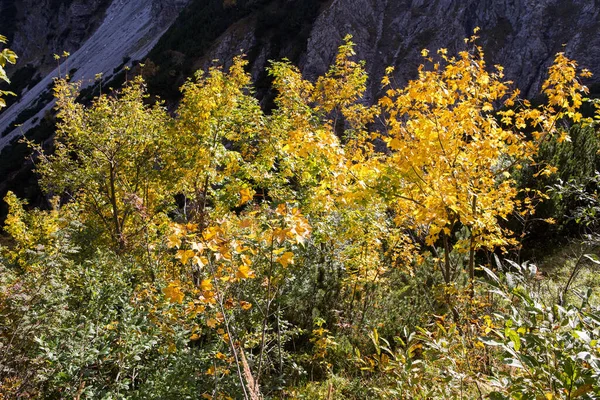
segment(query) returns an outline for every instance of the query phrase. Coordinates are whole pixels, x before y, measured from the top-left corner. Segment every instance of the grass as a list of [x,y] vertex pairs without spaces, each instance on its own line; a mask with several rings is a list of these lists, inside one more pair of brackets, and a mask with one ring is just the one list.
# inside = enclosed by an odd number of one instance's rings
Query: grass
[[588,289],[592,289],[592,295],[589,302],[593,305],[600,305],[600,266],[591,261],[584,255],[598,256],[600,253],[600,243],[585,243],[581,240],[573,239],[565,245],[558,248],[552,253],[541,259],[538,264],[539,269],[544,277],[540,283],[540,293],[546,293],[548,301],[558,301],[560,293],[564,291],[565,287],[569,282],[569,289],[567,294],[565,300],[574,302],[576,304],[582,300],[579,297],[576,293],[585,293]]

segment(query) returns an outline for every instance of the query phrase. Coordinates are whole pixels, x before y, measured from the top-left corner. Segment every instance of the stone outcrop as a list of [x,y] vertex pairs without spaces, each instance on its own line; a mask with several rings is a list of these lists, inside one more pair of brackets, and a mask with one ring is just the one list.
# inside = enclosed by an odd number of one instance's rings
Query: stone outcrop
[[81,45],[97,28],[103,19],[105,11],[111,1],[107,0],[0,0],[0,10],[6,10],[7,14],[2,14],[3,24],[8,23],[7,28],[8,32],[1,32],[9,37],[11,48],[20,55],[19,65],[30,64],[42,74],[48,73],[57,66],[53,58],[54,53],[62,54],[64,51],[75,52]]
[[[595,0],[353,0],[331,0],[321,4],[321,11],[310,28],[310,35],[300,58],[293,61],[298,62],[305,76],[312,78],[324,73],[334,60],[337,49],[346,35],[351,34],[356,45],[357,58],[365,60],[370,79],[367,101],[374,101],[381,89],[380,80],[387,66],[395,66],[396,84],[401,84],[414,77],[422,60],[421,49],[435,50],[446,47],[450,53],[465,49],[464,38],[471,36],[475,27],[481,27],[479,44],[484,48],[489,65],[500,64],[504,66],[506,79],[514,81],[527,98],[538,94],[547,70],[557,52],[565,51],[568,56],[577,60],[582,67],[589,68],[596,76],[589,82],[600,82],[600,8]],[[252,59],[251,71],[255,79],[267,65],[270,58],[290,57],[285,51],[287,43],[281,43],[279,52],[272,53],[270,41],[256,39],[256,19],[254,15],[237,22],[228,29],[197,64],[197,68],[206,68],[215,58],[226,64],[231,57],[242,51],[259,55]],[[263,8],[254,14],[264,12]]]
[[593,72],[600,79],[600,8],[595,0],[384,0],[334,0],[314,24],[303,64],[305,73],[310,76],[323,73],[335,55],[336,47],[346,34],[352,34],[357,46],[358,57],[367,60],[367,67],[372,78],[371,95],[378,91],[378,81],[387,66],[396,66],[397,79],[401,82],[413,77],[421,60],[420,51],[424,48],[435,50],[443,47],[452,52],[464,49],[463,38],[470,36],[475,27],[480,27],[481,44],[487,54],[489,64],[500,64],[504,66],[507,78],[514,81],[527,97],[538,93],[547,68],[557,52],[563,51]]
[[[73,71],[71,78],[75,81],[82,81],[82,88],[92,84],[98,74],[102,74],[107,81],[113,73],[115,68],[123,64],[124,59],[140,59],[146,55],[178,15],[179,11],[186,5],[187,0],[113,0],[100,17],[95,15],[100,21],[96,29],[71,50],[71,55],[62,66],[53,68],[32,88],[20,93],[20,100],[0,114],[0,150],[31,127],[44,116],[45,112],[53,106],[51,102],[40,107],[38,102],[41,97],[45,97],[55,77]],[[58,10],[63,10],[68,5],[70,18],[74,21],[73,30],[90,18],[88,12],[93,9],[92,5],[98,6],[102,0],[73,0],[60,3]],[[38,33],[32,21],[32,26],[18,30],[11,45],[21,58],[26,60],[32,57],[27,49],[34,45],[27,44],[44,33]],[[17,128],[7,130],[24,112],[32,115]],[[30,4],[30,10],[37,8]],[[26,33],[37,32],[32,36]]]

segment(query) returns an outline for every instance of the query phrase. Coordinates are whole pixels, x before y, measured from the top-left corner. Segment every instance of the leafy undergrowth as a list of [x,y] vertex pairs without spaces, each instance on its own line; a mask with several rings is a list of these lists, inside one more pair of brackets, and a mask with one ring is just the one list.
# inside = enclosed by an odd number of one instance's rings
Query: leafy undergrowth
[[[547,102],[533,106],[504,80],[501,66],[489,72],[475,37],[465,40],[465,50],[453,57],[443,48],[434,56],[424,49],[419,78],[397,89],[384,77],[388,90],[374,107],[362,102],[367,79],[363,64],[352,60],[353,44],[347,39],[329,72],[312,83],[302,78],[298,69],[286,61],[273,63],[269,71],[278,94],[273,111],[267,114],[258,106],[244,60],[238,57],[227,72],[215,67],[183,85],[183,100],[173,116],[160,103],[150,103],[143,79],[136,77],[115,96],[101,95],[88,107],[77,102],[78,86],[61,80],[56,85],[58,123],[53,153],[31,142],[41,186],[51,200],[47,210],[31,209],[11,192],[4,198],[9,208],[0,255],[0,399],[256,399],[269,398],[343,399],[402,398],[429,399],[591,399],[600,397],[600,323],[595,272],[599,263],[596,217],[598,185],[589,171],[544,187],[519,186],[528,177],[549,177],[561,172],[540,150],[549,143],[568,143],[570,130],[557,128],[577,124],[589,139],[598,121],[579,112],[588,89],[579,81],[590,74],[559,53],[543,86]],[[526,238],[532,224],[578,224],[587,234],[577,254],[541,271],[532,263],[510,261]],[[574,205],[565,221],[549,214],[537,215],[545,201]]]

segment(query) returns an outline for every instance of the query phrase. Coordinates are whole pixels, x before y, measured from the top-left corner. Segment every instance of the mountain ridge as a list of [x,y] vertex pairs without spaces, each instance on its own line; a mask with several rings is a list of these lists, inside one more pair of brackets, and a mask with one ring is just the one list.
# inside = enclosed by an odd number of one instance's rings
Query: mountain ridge
[[[151,92],[174,104],[180,96],[179,87],[197,70],[220,64],[227,66],[235,55],[246,54],[254,81],[256,94],[268,108],[273,95],[266,69],[270,60],[289,59],[300,67],[306,77],[313,79],[327,71],[345,35],[352,34],[358,58],[364,60],[370,79],[364,101],[373,102],[381,93],[380,79],[388,66],[395,67],[395,84],[399,86],[415,76],[419,64],[423,61],[421,49],[447,48],[452,54],[464,49],[464,38],[470,36],[477,25],[481,29],[479,42],[485,51],[489,66],[502,64],[507,80],[513,80],[527,98],[536,96],[555,53],[562,51],[596,74],[588,83],[598,88],[600,76],[600,7],[597,0],[465,0],[308,0],[301,2],[289,0],[154,0],[43,0],[45,4],[55,3],[55,7],[47,9],[46,21],[58,21],[57,13],[67,13],[63,21],[77,21],[61,27],[65,43],[72,43],[66,50],[77,47],[76,36],[83,41],[64,65],[62,73],[77,68],[72,75],[73,80],[87,79],[83,85],[91,85],[97,73],[104,73],[103,83],[118,75],[126,63],[146,59],[154,66],[145,70]],[[45,117],[51,106],[51,84],[58,71],[41,60],[39,70],[49,69],[49,73],[35,87],[22,89],[19,102],[0,114],[0,150],[4,147],[3,158],[12,149],[7,146]],[[13,46],[21,58],[17,68],[25,68],[32,59],[22,38],[56,37],[60,32],[37,32],[39,26],[52,24],[26,25],[18,14],[27,14],[27,7],[34,8],[32,0],[25,0],[17,13]],[[83,34],[81,18],[88,18],[92,33]],[[0,9],[5,10],[16,0],[0,0]],[[17,129],[9,129],[16,121],[23,124]]]

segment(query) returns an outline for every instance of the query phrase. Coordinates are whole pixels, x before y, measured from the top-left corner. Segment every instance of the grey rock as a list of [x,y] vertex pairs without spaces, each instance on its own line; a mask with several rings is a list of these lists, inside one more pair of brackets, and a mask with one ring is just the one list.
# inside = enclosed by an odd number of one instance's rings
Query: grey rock
[[[75,81],[80,81],[83,88],[93,83],[97,74],[102,74],[105,80],[109,78],[114,68],[122,64],[124,57],[139,59],[145,57],[150,50],[174,20],[187,1],[181,0],[113,0],[104,13],[96,29],[72,51],[71,55],[64,64],[49,71],[37,85],[22,94],[21,101],[12,105],[0,114],[0,132],[4,132],[19,115],[37,102],[41,95],[51,87],[54,78],[60,75],[64,76],[66,69],[77,69],[71,78]],[[21,134],[28,131],[52,106],[52,101],[40,109],[30,119],[0,138],[0,150]],[[78,14],[83,21],[90,17],[81,17],[88,14],[82,3],[91,3],[97,0],[73,0],[69,7],[72,20],[76,22]],[[39,34],[38,29],[28,28],[22,32],[36,32],[34,36]],[[25,37],[23,33],[17,33],[14,38]],[[172,10],[169,14],[159,10]],[[19,54],[19,46],[13,47]]]
[[336,48],[346,34],[352,34],[356,47],[358,58],[366,60],[371,79],[369,97],[375,96],[379,90],[379,81],[387,65],[396,67],[396,78],[399,84],[414,77],[418,66],[422,62],[421,51],[425,47],[434,51],[439,48],[447,48],[451,53],[465,49],[464,38],[471,36],[475,27],[481,27],[480,42],[486,53],[489,65],[500,64],[504,66],[506,77],[514,82],[529,97],[537,94],[545,77],[546,70],[553,60],[556,53],[562,51],[595,73],[597,82],[600,75],[600,3],[596,0],[433,0],[334,0],[314,24],[303,64],[304,71],[309,76],[315,76],[324,72],[335,56]]

